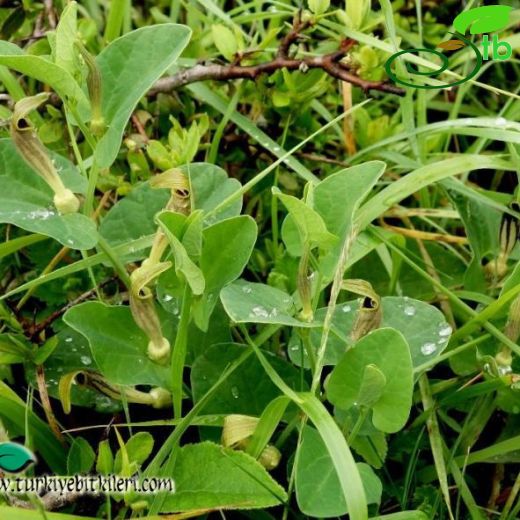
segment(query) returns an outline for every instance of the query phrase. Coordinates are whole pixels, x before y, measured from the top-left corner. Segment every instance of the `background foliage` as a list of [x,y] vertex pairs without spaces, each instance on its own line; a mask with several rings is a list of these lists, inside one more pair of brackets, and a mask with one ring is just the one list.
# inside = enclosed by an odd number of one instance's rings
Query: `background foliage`
[[[519,517],[520,305],[518,230],[519,111],[518,60],[520,11],[514,10],[498,35],[515,49],[511,61],[486,61],[476,77],[453,90],[404,90],[388,82],[383,63],[399,48],[434,48],[450,37],[454,16],[479,1],[348,0],[344,3],[313,0],[304,5],[284,0],[199,0],[165,2],[16,0],[0,2],[0,173],[0,439],[24,443],[39,459],[24,475],[106,474],[174,477],[178,491],[172,495],[0,497],[1,519],[163,518],[386,518],[390,520],[514,518]],[[473,66],[470,50],[446,50],[452,73],[464,77]],[[20,101],[47,92],[28,113]],[[51,173],[45,173],[40,144],[47,148]],[[419,67],[434,66],[425,54]],[[72,207],[61,199],[73,194]]]

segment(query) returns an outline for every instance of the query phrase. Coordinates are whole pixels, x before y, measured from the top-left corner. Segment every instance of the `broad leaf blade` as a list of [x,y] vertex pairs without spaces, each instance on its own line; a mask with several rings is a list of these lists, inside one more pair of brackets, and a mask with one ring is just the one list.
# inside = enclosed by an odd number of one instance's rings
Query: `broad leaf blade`
[[189,41],[191,30],[186,26],[174,24],[162,24],[146,27],[133,31],[115,40],[104,49],[96,59],[102,78],[102,112],[108,128],[96,147],[95,156],[100,167],[107,168],[113,163],[119,150],[125,126],[139,101],[153,85],[174,63]]
[[[3,166],[0,170],[0,183],[2,187],[0,194],[0,222],[13,224],[26,230],[48,236],[55,239],[65,246],[75,249],[92,249],[97,242],[97,233],[95,224],[92,220],[79,213],[60,215],[54,206],[52,190],[25,162],[19,155],[10,139],[0,139],[0,162]],[[68,160],[55,155],[54,159],[61,173],[64,184],[73,191],[82,193],[85,188],[85,180]]]
[[235,323],[266,323],[302,327],[309,327],[314,325],[294,319],[295,305],[291,296],[279,289],[264,284],[247,282],[243,280],[239,280],[222,289],[220,296],[226,312]]
[[[406,297],[383,297],[381,302],[382,314],[382,327],[391,327],[401,332],[409,345],[413,366],[417,367],[436,356],[440,355],[448,345],[452,331],[441,312],[435,307],[424,302]],[[350,338],[350,334],[354,326],[359,305],[359,301],[349,301],[336,306],[332,320],[333,328],[327,344],[324,361],[326,365],[336,365],[353,342]],[[291,360],[297,364],[302,364],[300,349],[296,347],[294,350],[288,349]],[[321,328],[311,332],[311,344],[316,345],[321,334]],[[316,313],[315,318],[319,323],[323,318],[327,309],[319,309]]]
[[[299,508],[304,514],[320,518],[337,517],[349,514],[345,500],[342,495],[340,483],[331,457],[323,440],[314,428],[306,426],[303,431],[301,447],[297,458],[295,475],[296,493]],[[368,504],[379,504],[382,492],[382,485],[378,478],[368,464],[358,463],[357,468],[360,474]]]
[[88,111],[89,102],[85,94],[79,85],[71,75],[65,69],[43,57],[27,54],[16,45],[5,41],[0,41],[0,64],[8,67],[50,86],[63,100],[77,105],[79,110]]
[[161,509],[162,512],[185,512],[206,509],[252,509],[272,507],[287,500],[287,493],[267,472],[255,459],[245,453],[227,448],[208,442],[183,446],[177,453],[173,475],[176,486],[176,492],[167,496]]
[[251,217],[245,215],[227,219],[217,223],[203,231],[203,243],[200,266],[206,281],[206,292],[211,292],[219,290],[239,277],[248,262],[257,238],[257,225]]
[[[147,355],[148,339],[135,323],[132,317],[129,307],[109,306],[99,302],[88,302],[71,308],[65,315],[63,320],[71,327],[79,332],[88,339],[95,360],[102,374],[113,384],[126,385],[150,384],[166,388],[170,387],[171,375],[168,367],[158,365],[150,360]],[[172,318],[168,316],[168,321],[162,320],[163,332],[166,337],[171,337],[173,327]]]
[[362,405],[358,401],[362,393],[367,394],[365,375],[367,366],[376,366],[385,378],[385,385],[381,387],[381,381],[371,381],[378,387],[372,389],[379,397],[370,407],[373,412],[373,422],[375,427],[384,432],[392,433],[401,429],[405,424],[409,416],[412,403],[413,381],[413,372],[409,348],[403,336],[398,331],[388,328],[384,328],[373,331],[358,341],[351,349],[347,351],[330,376],[326,386],[328,400],[337,407],[346,410],[354,406]]

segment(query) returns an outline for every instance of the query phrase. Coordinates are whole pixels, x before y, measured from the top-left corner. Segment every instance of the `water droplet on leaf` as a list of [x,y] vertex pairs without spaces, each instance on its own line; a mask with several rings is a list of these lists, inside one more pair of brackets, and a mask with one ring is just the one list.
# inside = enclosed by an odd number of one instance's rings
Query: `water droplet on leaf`
[[451,335],[452,331],[452,328],[448,323],[444,323],[440,325],[439,334],[439,336],[443,337],[447,337]]
[[407,305],[404,307],[404,311],[405,315],[410,316],[414,316],[416,313],[416,308],[412,305]]
[[437,350],[437,346],[433,343],[432,342],[428,342],[424,344],[423,344],[421,348],[421,353],[426,356],[433,354]]

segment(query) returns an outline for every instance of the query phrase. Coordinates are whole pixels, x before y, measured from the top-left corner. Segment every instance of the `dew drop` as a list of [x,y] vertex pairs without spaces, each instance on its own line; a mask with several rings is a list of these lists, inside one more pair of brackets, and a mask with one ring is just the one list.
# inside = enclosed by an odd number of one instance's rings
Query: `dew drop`
[[444,323],[440,325],[440,328],[438,333],[439,335],[440,336],[444,338],[450,336],[452,332],[452,328],[448,323]]
[[507,126],[508,122],[504,117],[498,117],[495,121],[496,126],[502,127]]
[[250,317],[259,317],[266,318],[270,317],[268,312],[263,306],[257,305],[252,308],[252,312],[250,313]]
[[163,298],[163,301],[166,302],[171,302],[169,301],[173,300],[173,296],[169,294],[165,294]]
[[500,376],[504,376],[509,374],[512,373],[512,369],[511,366],[508,366],[502,365],[498,367],[498,372]]
[[46,209],[40,209],[42,210],[37,210],[33,211],[28,214],[27,213],[27,218],[31,220],[46,220],[56,215],[54,211]]
[[239,393],[239,389],[235,386],[234,385],[231,389],[231,393],[234,399],[238,399],[240,394]]
[[247,294],[250,294],[252,291],[251,287],[247,286],[244,286],[242,289],[243,292]]
[[81,363],[84,365],[90,365],[92,363],[92,359],[88,356],[81,356]]
[[405,315],[410,316],[414,316],[416,313],[416,308],[412,305],[407,305],[404,307],[404,311]]
[[66,339],[65,337],[65,342],[67,343],[71,343],[73,340],[73,338],[71,337],[67,337]]
[[432,342],[428,342],[424,344],[423,344],[421,348],[421,353],[426,356],[433,354],[437,350],[437,346],[433,343]]
[[343,313],[349,313],[351,310],[351,306],[349,305],[343,305],[341,309]]

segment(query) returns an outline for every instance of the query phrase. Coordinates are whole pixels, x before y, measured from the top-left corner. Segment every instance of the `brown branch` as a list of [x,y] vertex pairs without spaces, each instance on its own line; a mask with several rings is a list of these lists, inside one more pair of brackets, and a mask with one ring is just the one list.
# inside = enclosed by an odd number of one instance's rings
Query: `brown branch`
[[284,36],[279,45],[276,56],[273,60],[255,65],[243,66],[239,63],[244,56],[238,53],[234,62],[226,65],[216,64],[198,64],[193,67],[181,71],[169,77],[160,79],[149,92],[150,97],[161,92],[168,92],[192,83],[207,80],[227,81],[235,79],[243,79],[256,80],[261,74],[270,75],[279,70],[284,69],[292,71],[297,70],[304,72],[310,69],[320,69],[336,79],[358,86],[366,92],[374,90],[400,95],[404,95],[404,90],[390,83],[365,80],[352,72],[348,64],[341,61],[355,44],[355,40],[349,39],[343,40],[338,51],[318,57],[291,57],[291,47],[299,42],[305,30],[312,26],[312,20],[303,20],[301,10],[295,16],[291,30]]
[[291,46],[299,41],[301,37],[301,33],[312,25],[312,23],[310,19],[306,21],[302,21],[302,14],[300,10],[294,19],[293,26],[291,30],[282,40],[278,48],[277,57],[282,58],[289,58],[289,54]]
[[212,64],[207,65],[199,64],[168,77],[158,80],[148,94],[152,96],[162,92],[168,92],[192,83],[208,80],[226,81],[236,79],[244,79],[255,80],[261,75],[265,74],[270,75],[281,69],[305,71],[311,69],[320,69],[337,79],[350,83],[361,88],[366,92],[374,90],[400,95],[404,95],[404,90],[390,83],[365,80],[350,71],[347,65],[339,61],[346,55],[345,49],[334,53],[316,57],[307,57],[299,59],[277,56],[274,60],[256,65],[244,66],[232,64],[228,65]]

